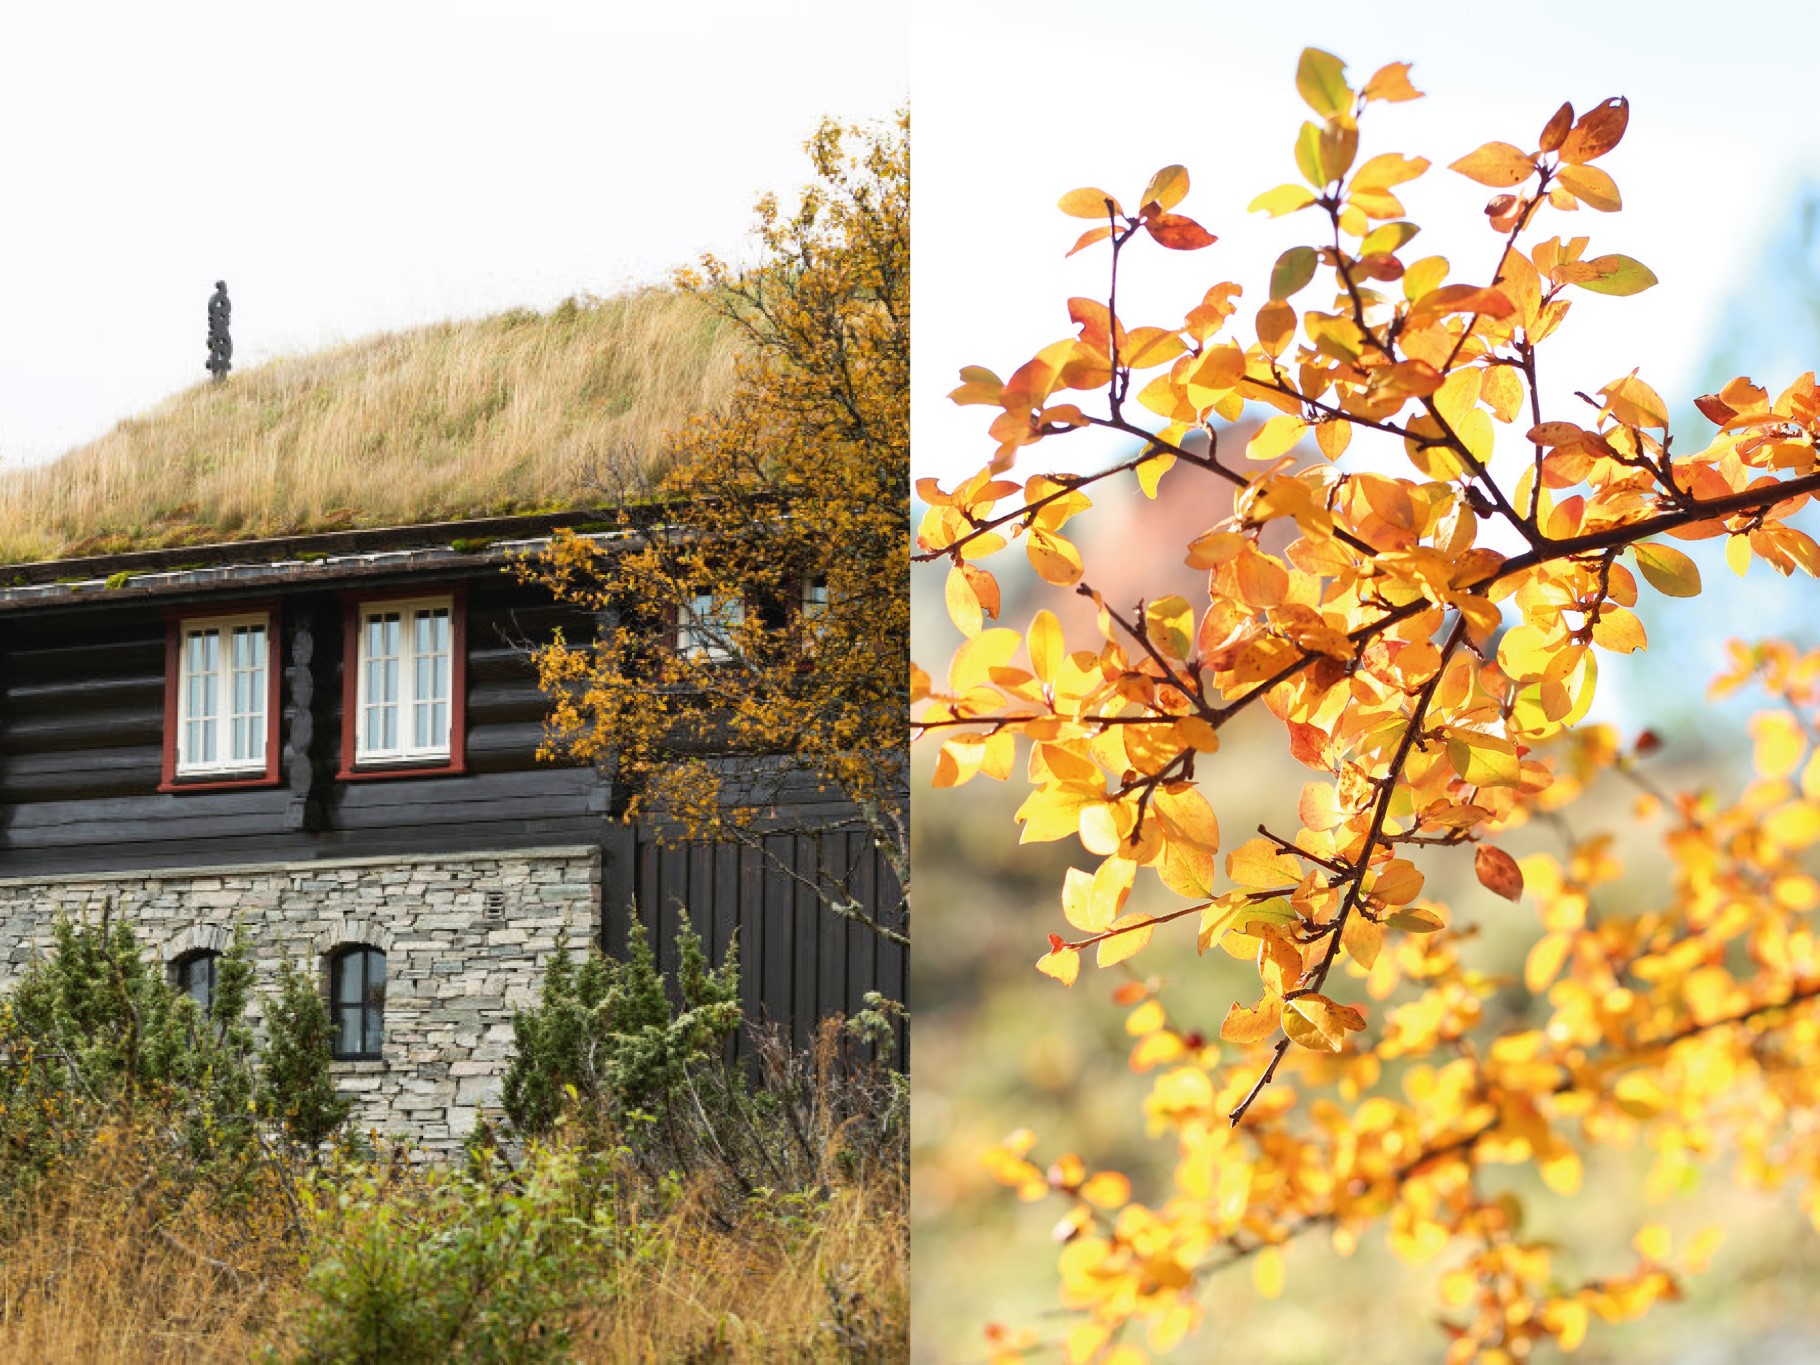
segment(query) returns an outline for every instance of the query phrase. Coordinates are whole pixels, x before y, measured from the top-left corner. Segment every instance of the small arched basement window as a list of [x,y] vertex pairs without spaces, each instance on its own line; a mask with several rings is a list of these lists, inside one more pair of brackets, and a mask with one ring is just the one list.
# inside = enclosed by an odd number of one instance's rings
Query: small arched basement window
[[382,950],[361,943],[337,949],[329,958],[330,1012],[334,1032],[333,1055],[339,1059],[377,1059],[382,1053],[386,963]]
[[214,998],[220,952],[208,949],[201,949],[183,954],[172,965],[174,983],[178,991],[190,997],[204,1014],[208,1012]]

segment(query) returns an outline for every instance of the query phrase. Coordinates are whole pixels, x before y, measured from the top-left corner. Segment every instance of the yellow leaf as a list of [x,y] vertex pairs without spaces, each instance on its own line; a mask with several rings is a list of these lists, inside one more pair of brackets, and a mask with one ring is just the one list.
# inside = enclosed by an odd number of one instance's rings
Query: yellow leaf
[[1186,168],[1180,165],[1169,165],[1156,172],[1142,194],[1140,202],[1141,206],[1154,202],[1163,212],[1172,209],[1184,199],[1189,189],[1189,176]]
[[1661,1264],[1666,1262],[1672,1250],[1672,1235],[1667,1227],[1659,1223],[1650,1223],[1639,1229],[1632,1242],[1640,1257],[1648,1261]]
[[945,586],[945,604],[951,619],[962,634],[970,638],[978,636],[983,626],[984,613],[978,595],[963,570],[963,566],[957,564],[950,569]]
[[1121,917],[1111,927],[1115,935],[1101,940],[1097,952],[1097,965],[1102,968],[1111,966],[1136,954],[1148,944],[1154,932],[1153,917],[1142,913],[1133,913]]
[[1447,744],[1447,754],[1450,762],[1461,778],[1473,785],[1483,787],[1516,787],[1519,781],[1519,765],[1514,744],[1503,738],[1475,731],[1454,730]]
[[1601,609],[1599,617],[1593,628],[1592,638],[1596,645],[1616,653],[1629,653],[1645,648],[1646,636],[1642,622],[1629,610],[1611,605],[1608,601]]
[[1151,642],[1165,653],[1178,660],[1185,660],[1191,650],[1194,634],[1193,608],[1186,599],[1178,595],[1170,595],[1149,604],[1145,612],[1145,627]]
[[1392,859],[1381,865],[1369,889],[1370,895],[1387,904],[1407,904],[1420,894],[1425,881],[1424,874],[1411,863],[1403,859]]
[[1223,1040],[1241,1045],[1249,1045],[1263,1040],[1276,1032],[1281,1018],[1282,999],[1273,994],[1266,994],[1255,1008],[1248,1009],[1235,1002],[1231,1004],[1220,1031],[1220,1036]]
[[1601,169],[1585,165],[1562,165],[1556,178],[1581,201],[1599,211],[1614,212],[1622,208],[1618,189],[1611,177]]
[[1537,941],[1527,956],[1524,977],[1526,986],[1532,994],[1539,995],[1545,991],[1558,974],[1572,946],[1572,935],[1561,931],[1545,935]]
[[1130,1201],[1132,1188],[1129,1178],[1118,1172],[1102,1171],[1091,1176],[1080,1186],[1079,1193],[1081,1198],[1103,1209],[1113,1209],[1121,1207]]
[[1483,185],[1494,188],[1511,188],[1521,183],[1535,172],[1533,159],[1516,147],[1499,141],[1492,141],[1450,164],[1449,168]]
[[1545,1184],[1555,1193],[1565,1196],[1576,1194],[1581,1184],[1583,1165],[1580,1155],[1571,1145],[1563,1142],[1553,1153],[1537,1162],[1538,1170]]
[[1279,852],[1274,844],[1260,836],[1247,841],[1228,854],[1225,865],[1227,877],[1239,885],[1261,890],[1300,884],[1302,873],[1297,863]]
[[1763,777],[1776,779],[1790,777],[1800,765],[1807,748],[1805,732],[1793,716],[1784,711],[1769,711],[1754,715],[1749,724],[1754,743],[1753,763]]
[[1264,211],[1274,218],[1282,216],[1313,204],[1316,196],[1311,190],[1301,185],[1285,184],[1256,196],[1248,205],[1247,212]]
[[1106,220],[1109,213],[1122,215],[1122,209],[1115,198],[1096,188],[1086,187],[1069,191],[1060,198],[1057,206],[1063,213],[1080,218]]
[[980,770],[986,756],[986,737],[979,735],[952,736],[943,743],[938,754],[932,785],[938,788],[954,787],[965,784]]
[[1724,553],[1727,564],[1738,577],[1745,577],[1752,556],[1748,536],[1740,534],[1729,536]]
[[1077,978],[1080,970],[1080,959],[1078,950],[1070,947],[1062,947],[1046,954],[1035,963],[1038,970],[1060,981],[1066,986],[1071,986]]
[[1656,543],[1640,543],[1633,547],[1637,565],[1644,578],[1659,592],[1672,597],[1694,597],[1701,592],[1701,582],[1698,567],[1687,555],[1671,547]]
[[1013,818],[1023,826],[1019,842],[1052,841],[1074,836],[1079,832],[1082,809],[1099,807],[1105,804],[1104,793],[1081,787],[1063,784],[1041,788],[1027,797]]
[[1033,618],[1027,635],[1028,647],[1034,674],[1044,684],[1054,684],[1066,655],[1063,633],[1058,618],[1047,609],[1041,609]]
[[1026,547],[1028,558],[1036,572],[1046,581],[1057,586],[1068,587],[1077,582],[1084,569],[1078,549],[1071,542],[1060,535],[1033,527],[1027,536]]
[[1145,1001],[1132,1011],[1125,1021],[1125,1028],[1128,1035],[1140,1037],[1155,1033],[1166,1025],[1166,1014],[1160,1002],[1153,998]]
[[1017,632],[1006,628],[994,628],[983,632],[959,646],[950,665],[948,686],[953,694],[960,695],[990,681],[992,671],[1006,666],[1023,640]]
[[1299,417],[1280,415],[1268,419],[1253,436],[1247,447],[1246,454],[1249,459],[1261,461],[1273,460],[1290,450],[1308,429],[1308,423]]
[[1181,783],[1158,788],[1152,799],[1152,811],[1161,824],[1164,836],[1170,843],[1186,845],[1213,853],[1219,848],[1219,832],[1216,814],[1206,797],[1193,784]]
[[1365,1020],[1355,1008],[1339,1005],[1320,994],[1308,994],[1287,1002],[1282,1019],[1284,1031],[1298,1045],[1316,1051],[1340,1052],[1343,1048],[1347,1032],[1364,1030]]
[[1431,933],[1445,928],[1445,922],[1432,910],[1422,907],[1406,908],[1395,911],[1386,916],[1384,921],[1388,926],[1410,933]]
[[1339,460],[1349,445],[1352,432],[1352,424],[1342,418],[1317,424],[1315,430],[1317,444],[1324,457],[1331,462]]
[[1400,102],[1420,98],[1423,92],[1415,90],[1410,84],[1408,78],[1410,63],[1393,62],[1379,69],[1367,82],[1363,90],[1365,101],[1383,100],[1393,102]]
[[1630,426],[1666,429],[1668,421],[1667,405],[1658,393],[1634,373],[1610,383],[1599,390],[1611,414],[1620,422]]
[[1176,464],[1176,456],[1168,453],[1158,453],[1137,466],[1136,473],[1141,489],[1148,498],[1155,499],[1161,478]]
[[1254,1289],[1263,1298],[1274,1299],[1280,1296],[1284,1288],[1285,1273],[1281,1254],[1275,1246],[1269,1246],[1256,1253],[1252,1270]]
[[1331,117],[1346,110],[1351,103],[1352,92],[1344,80],[1345,64],[1340,58],[1318,49],[1308,48],[1301,53],[1296,74],[1297,91],[1308,105],[1324,117]]
[[1820,801],[1820,749],[1817,749],[1802,770],[1800,784],[1803,795],[1812,800]]

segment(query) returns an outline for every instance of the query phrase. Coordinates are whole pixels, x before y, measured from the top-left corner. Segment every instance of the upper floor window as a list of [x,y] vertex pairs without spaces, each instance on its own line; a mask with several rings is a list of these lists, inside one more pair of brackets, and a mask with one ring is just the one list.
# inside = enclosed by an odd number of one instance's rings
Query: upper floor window
[[229,615],[173,618],[168,627],[166,722],[164,774],[166,791],[221,782],[242,783],[276,781],[277,671],[273,665],[272,612],[263,611]]
[[449,597],[362,605],[359,613],[356,712],[356,762],[414,761],[447,759],[451,751],[451,721],[455,704],[454,685],[453,604]]
[[338,949],[329,959],[330,1011],[334,1036],[332,1054],[339,1059],[378,1058],[382,1052],[386,967],[385,953],[376,947],[357,944]]
[[678,614],[677,649],[686,659],[718,662],[732,658],[737,652],[735,638],[744,621],[744,604],[740,596],[703,590],[697,592],[680,604]]
[[173,966],[174,983],[179,992],[190,997],[204,1014],[208,1013],[215,995],[217,967],[221,954],[215,951],[204,949],[188,953],[176,960]]
[[803,580],[800,606],[802,618],[807,622],[812,622],[827,611],[829,603],[828,584],[825,576],[814,576]]

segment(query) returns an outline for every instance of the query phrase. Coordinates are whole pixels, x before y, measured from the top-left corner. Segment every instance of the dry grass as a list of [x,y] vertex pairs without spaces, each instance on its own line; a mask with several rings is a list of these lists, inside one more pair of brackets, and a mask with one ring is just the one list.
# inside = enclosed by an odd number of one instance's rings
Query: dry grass
[[[300,1358],[297,1329],[310,1298],[302,1278],[306,1255],[286,1233],[276,1197],[264,1209],[227,1215],[200,1189],[178,1200],[149,1188],[157,1178],[140,1147],[105,1141],[0,1228],[0,1362],[88,1365],[218,1362]],[[880,1361],[904,1359],[908,1350],[908,1226],[902,1172],[839,1186],[821,1207],[785,1201],[728,1229],[716,1221],[708,1201],[684,1201],[643,1240],[659,1251],[618,1272],[617,1292],[583,1300],[573,1314],[574,1358],[583,1361]],[[578,1264],[581,1279],[592,1279],[597,1271]]]
[[110,1141],[105,1135],[70,1169],[49,1183],[26,1207],[11,1214],[0,1234],[0,1361],[52,1365],[106,1365],[248,1361],[280,1330],[286,1304],[295,1293],[300,1259],[277,1221],[257,1215],[223,1213],[204,1189],[175,1199],[133,1140]]
[[326,352],[276,361],[178,394],[147,416],[126,421],[106,436],[45,466],[0,475],[0,562],[21,562],[143,548],[572,507],[592,502],[601,480],[611,484],[663,457],[663,434],[716,404],[729,389],[738,350],[730,327],[693,296],[650,290],[605,300],[566,303],[546,315],[525,311],[368,338]]
[[674,1215],[661,1238],[669,1253],[636,1269],[618,1294],[588,1306],[577,1323],[577,1358],[592,1361],[660,1360],[697,1362],[744,1361],[893,1361],[907,1358],[909,1337],[909,1241],[907,1195],[901,1173],[839,1188],[823,1211],[807,1224],[793,1225],[755,1216],[730,1232],[718,1229],[696,1210]]

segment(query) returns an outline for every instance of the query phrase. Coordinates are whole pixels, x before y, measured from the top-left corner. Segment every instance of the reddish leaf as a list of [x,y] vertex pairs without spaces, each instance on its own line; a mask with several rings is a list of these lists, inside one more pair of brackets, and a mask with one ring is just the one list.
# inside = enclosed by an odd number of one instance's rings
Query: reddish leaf
[[1586,113],[1575,124],[1562,143],[1560,153],[1563,161],[1576,164],[1591,161],[1613,149],[1622,138],[1628,122],[1628,101],[1621,96],[1607,100]]
[[1175,250],[1197,250],[1212,244],[1218,239],[1194,220],[1183,215],[1165,212],[1144,224],[1146,230],[1159,245]]
[[1549,120],[1542,131],[1539,142],[1539,150],[1544,153],[1559,150],[1574,120],[1574,111],[1571,103],[1564,103]]
[[1523,875],[1516,861],[1506,852],[1490,845],[1480,844],[1475,855],[1475,872],[1482,885],[1503,898],[1514,902],[1521,897],[1524,887]]

